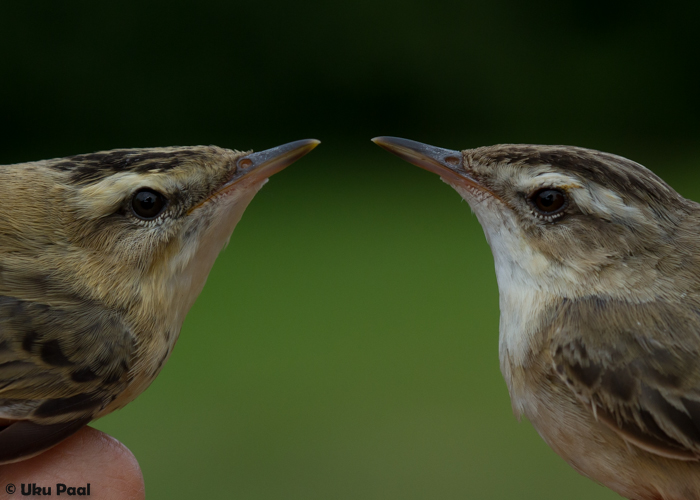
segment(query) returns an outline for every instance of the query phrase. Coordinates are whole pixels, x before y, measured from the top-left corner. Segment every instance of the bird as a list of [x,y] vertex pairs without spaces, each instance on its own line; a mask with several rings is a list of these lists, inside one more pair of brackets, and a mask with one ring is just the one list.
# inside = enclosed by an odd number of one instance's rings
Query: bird
[[62,441],[91,421],[125,406],[149,386],[170,356],[186,315],[204,286],[215,259],[228,242],[246,207],[268,178],[314,149],[321,142],[309,138],[255,153],[207,146],[119,149],[41,161],[0,166],[0,464],[20,461],[37,455]]
[[637,500],[700,500],[700,204],[685,198],[647,168],[621,156],[574,146],[506,144],[455,151],[396,137],[376,137],[373,142],[401,158],[438,175],[467,201],[482,227],[492,251],[499,292],[499,361],[516,417],[526,416],[547,444],[573,468],[624,497]]

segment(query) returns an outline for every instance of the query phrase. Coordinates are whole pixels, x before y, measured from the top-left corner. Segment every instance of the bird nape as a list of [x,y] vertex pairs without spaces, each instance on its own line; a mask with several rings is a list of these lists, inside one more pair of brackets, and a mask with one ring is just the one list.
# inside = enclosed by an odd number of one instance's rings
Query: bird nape
[[302,140],[257,153],[236,151],[210,146],[115,150],[0,167],[0,357],[0,463],[18,462],[50,448],[91,421],[129,403],[153,381],[170,355],[187,312],[202,289],[216,257],[228,241],[249,202],[269,178],[319,145],[317,140]]
[[571,146],[499,145],[456,152],[394,137],[377,137],[373,142],[421,168],[437,173],[468,202],[482,226],[494,258],[500,298],[500,362],[516,415],[525,414],[546,442],[575,469],[628,498],[642,500],[700,500],[700,340],[700,205],[684,198],[652,172],[634,162],[612,154]]

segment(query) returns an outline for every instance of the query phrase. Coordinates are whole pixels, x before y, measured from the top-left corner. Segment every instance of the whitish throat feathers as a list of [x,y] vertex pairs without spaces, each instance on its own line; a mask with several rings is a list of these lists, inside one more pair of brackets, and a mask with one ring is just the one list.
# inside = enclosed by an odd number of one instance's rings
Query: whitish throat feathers
[[0,167],[0,464],[22,460],[50,448],[91,421],[129,403],[153,381],[170,355],[185,316],[202,289],[218,253],[223,249],[250,201],[268,178],[313,149],[319,142],[307,139],[257,153],[236,151],[209,146],[116,150]]
[[482,226],[493,253],[500,297],[500,362],[516,415],[525,414],[548,444],[577,470],[628,498],[656,500],[700,499],[700,231],[700,205],[682,197],[650,170],[622,157],[588,149],[566,146],[500,145],[461,151],[448,150],[394,137],[374,138],[375,143],[404,159],[441,176],[469,203]]

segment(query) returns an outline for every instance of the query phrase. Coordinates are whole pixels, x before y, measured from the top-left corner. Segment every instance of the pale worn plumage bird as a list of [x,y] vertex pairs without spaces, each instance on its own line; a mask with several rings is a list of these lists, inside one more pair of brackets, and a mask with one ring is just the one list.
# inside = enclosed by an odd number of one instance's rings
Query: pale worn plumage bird
[[626,158],[583,148],[563,146],[500,145],[456,152],[393,137],[379,137],[373,142],[406,160],[441,176],[469,203],[482,226],[493,253],[500,297],[500,363],[516,415],[526,415],[546,442],[575,469],[628,498],[640,500],[700,500],[700,205],[684,198],[651,171]]
[[80,429],[85,424],[129,403],[153,381],[170,355],[187,312],[202,289],[216,257],[228,241],[245,208],[269,177],[312,150],[319,141],[304,140],[256,153],[234,151],[211,146],[116,150],[23,164],[0,166],[0,420],[0,463],[15,462],[40,453]]

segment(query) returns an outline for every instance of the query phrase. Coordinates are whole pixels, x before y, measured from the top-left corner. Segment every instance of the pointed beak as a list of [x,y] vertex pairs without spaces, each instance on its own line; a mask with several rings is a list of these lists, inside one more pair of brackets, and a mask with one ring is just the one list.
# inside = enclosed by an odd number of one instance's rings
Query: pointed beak
[[238,159],[236,163],[236,169],[231,178],[207,198],[190,209],[188,213],[191,213],[212,200],[228,193],[245,191],[250,186],[264,181],[274,174],[282,170],[302,157],[319,145],[320,141],[313,139],[306,139],[293,142],[259,152],[249,154]]
[[457,184],[467,187],[474,187],[485,191],[485,188],[464,169],[464,157],[461,152],[441,148],[402,138],[382,136],[371,139],[375,144],[409,162],[419,167],[439,175],[445,181],[450,184]]
[[280,146],[244,156],[238,159],[236,165],[237,166],[235,174],[227,184],[228,187],[245,179],[248,180],[257,181],[268,178],[282,170],[296,161],[308,153],[321,143],[315,139],[306,139],[285,144]]

